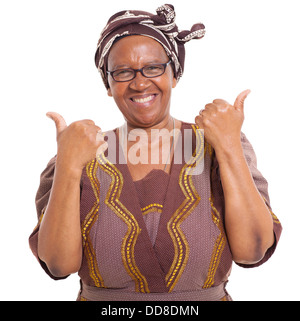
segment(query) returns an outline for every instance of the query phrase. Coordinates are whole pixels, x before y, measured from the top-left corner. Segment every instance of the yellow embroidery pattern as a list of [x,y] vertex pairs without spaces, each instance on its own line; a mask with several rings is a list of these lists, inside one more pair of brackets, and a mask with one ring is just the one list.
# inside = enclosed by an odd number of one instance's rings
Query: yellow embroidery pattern
[[133,215],[123,204],[119,199],[122,190],[123,184],[123,177],[120,171],[111,163],[105,158],[104,154],[100,154],[97,159],[100,165],[101,169],[111,176],[112,181],[110,186],[105,200],[105,204],[110,207],[115,214],[125,222],[128,228],[127,232],[123,240],[121,248],[121,252],[123,263],[125,267],[127,272],[135,282],[135,286],[136,292],[140,292],[145,293],[150,292],[148,286],[147,281],[141,273],[138,268],[135,261],[134,254],[134,250],[136,242],[141,230],[136,220]]
[[268,207],[270,213],[273,219],[274,223],[279,224],[281,224],[279,220],[276,215],[272,212],[272,210]]
[[99,186],[100,184],[96,176],[97,169],[99,164],[94,160],[86,165],[86,172],[92,186],[94,193],[96,199],[92,208],[86,217],[81,227],[82,237],[84,252],[88,262],[88,266],[90,275],[94,282],[96,287],[105,287],[103,280],[99,272],[98,267],[96,256],[92,244],[89,234],[92,227],[95,222],[98,218],[99,204]]
[[173,242],[175,253],[172,265],[165,279],[169,292],[171,292],[180,278],[186,266],[189,255],[189,247],[185,236],[180,228],[181,223],[185,220],[194,209],[200,201],[200,197],[197,192],[193,184],[191,175],[197,161],[200,161],[203,156],[202,151],[204,147],[204,137],[195,125],[193,129],[197,137],[197,146],[193,156],[185,165],[182,169],[179,176],[179,185],[186,199],[183,202],[175,212],[168,223],[167,228]]
[[209,143],[205,142],[205,155],[207,151],[208,152],[210,157],[211,160],[213,156],[213,149],[211,145]]
[[203,288],[210,288],[214,283],[214,279],[216,271],[220,262],[222,252],[223,252],[226,242],[226,238],[225,233],[219,213],[213,204],[213,199],[212,201],[213,196],[212,195],[209,199],[211,206],[212,211],[211,212],[213,222],[214,222],[220,231],[220,233],[214,245],[210,263],[206,280],[203,286]]
[[46,209],[46,207],[42,209],[41,214],[38,219],[38,223],[37,224],[33,230],[33,232],[39,227],[43,219]]
[[143,215],[145,215],[149,213],[154,212],[162,213],[163,207],[163,205],[155,203],[151,204],[146,206],[147,207],[141,208],[141,210]]

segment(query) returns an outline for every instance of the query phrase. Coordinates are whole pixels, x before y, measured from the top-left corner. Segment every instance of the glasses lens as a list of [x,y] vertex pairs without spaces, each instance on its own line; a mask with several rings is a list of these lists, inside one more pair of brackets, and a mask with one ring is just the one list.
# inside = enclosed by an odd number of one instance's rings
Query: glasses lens
[[159,64],[157,65],[152,65],[146,66],[143,68],[143,72],[145,76],[150,77],[154,77],[162,75],[164,72],[164,65]]
[[126,81],[131,80],[134,76],[134,71],[130,69],[121,69],[113,72],[113,78],[117,81]]

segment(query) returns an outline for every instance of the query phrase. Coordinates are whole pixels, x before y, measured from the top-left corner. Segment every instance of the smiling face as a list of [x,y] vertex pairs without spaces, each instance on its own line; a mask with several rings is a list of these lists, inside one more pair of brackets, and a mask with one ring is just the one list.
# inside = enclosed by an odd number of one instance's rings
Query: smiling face
[[[132,80],[125,82],[116,82],[109,74],[108,79],[109,84],[108,95],[113,97],[116,103],[130,127],[137,128],[164,127],[168,122],[170,118],[170,111],[171,91],[176,85],[176,80],[173,73],[171,65],[168,65],[163,75],[153,78],[146,78],[138,71],[136,77]],[[157,41],[145,36],[129,36],[120,40],[114,44],[109,54],[108,61],[108,70],[113,71],[117,69],[130,68],[139,69],[147,65],[167,63],[169,59],[163,47]]]

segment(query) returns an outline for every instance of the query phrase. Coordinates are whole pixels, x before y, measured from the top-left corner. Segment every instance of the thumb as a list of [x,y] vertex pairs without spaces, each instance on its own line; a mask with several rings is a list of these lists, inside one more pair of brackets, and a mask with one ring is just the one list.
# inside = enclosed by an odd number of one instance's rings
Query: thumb
[[243,110],[244,108],[244,102],[247,97],[251,91],[248,89],[239,94],[235,101],[234,106],[237,109]]
[[59,114],[55,112],[49,112],[45,115],[54,121],[55,123],[57,133],[57,137],[67,126],[67,125],[63,117]]

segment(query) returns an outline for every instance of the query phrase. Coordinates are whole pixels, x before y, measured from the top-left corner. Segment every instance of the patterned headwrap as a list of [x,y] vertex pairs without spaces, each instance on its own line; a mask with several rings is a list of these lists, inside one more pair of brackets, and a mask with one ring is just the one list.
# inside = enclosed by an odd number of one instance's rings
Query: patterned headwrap
[[175,14],[174,7],[168,3],[156,9],[157,15],[152,14],[144,11],[122,11],[112,16],[103,30],[99,39],[95,56],[95,64],[101,74],[103,80],[106,88],[109,88],[107,77],[107,64],[108,54],[115,40],[121,37],[133,35],[142,35],[152,38],[160,43],[173,63],[175,77],[178,81],[182,75],[184,70],[184,65],[185,53],[184,44],[192,39],[201,39],[205,34],[205,27],[202,23],[198,23],[192,26],[191,30],[180,31],[175,23]]

